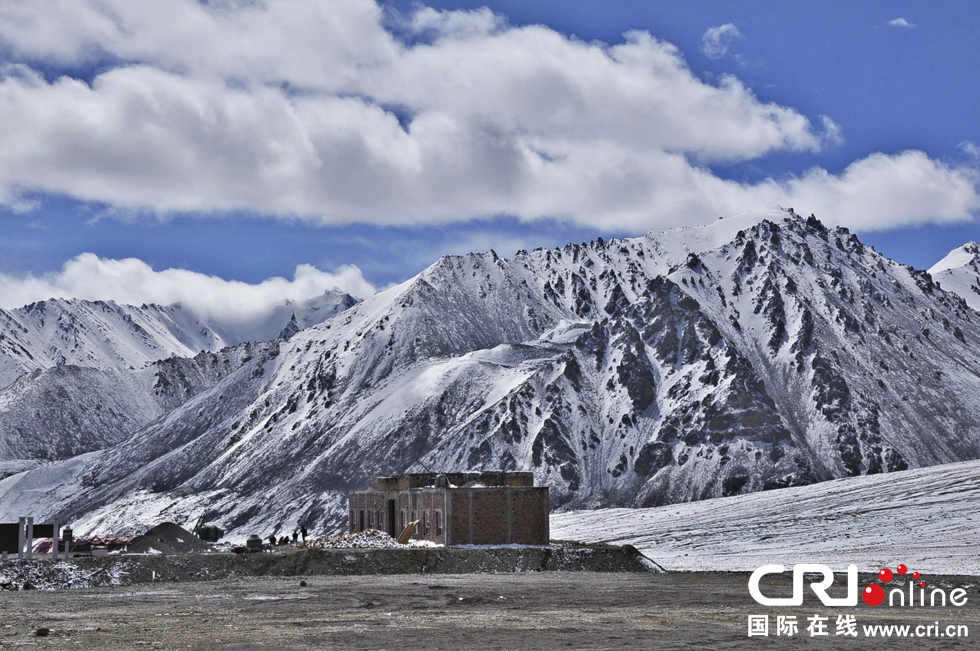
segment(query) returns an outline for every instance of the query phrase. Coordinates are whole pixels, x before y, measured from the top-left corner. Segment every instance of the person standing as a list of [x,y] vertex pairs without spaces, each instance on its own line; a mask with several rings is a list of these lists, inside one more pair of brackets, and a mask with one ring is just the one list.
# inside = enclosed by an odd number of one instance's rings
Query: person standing
[[305,543],[307,538],[307,533],[308,533],[307,529],[304,524],[300,529],[301,533],[303,542]]

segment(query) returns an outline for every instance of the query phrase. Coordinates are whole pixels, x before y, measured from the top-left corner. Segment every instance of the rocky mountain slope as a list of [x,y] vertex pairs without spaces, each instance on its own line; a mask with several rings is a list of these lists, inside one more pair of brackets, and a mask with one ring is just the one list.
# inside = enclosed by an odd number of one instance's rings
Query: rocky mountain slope
[[261,530],[290,530],[299,522],[326,528],[342,525],[347,490],[364,485],[372,474],[425,468],[528,469],[551,488],[554,507],[647,506],[738,494],[980,457],[980,317],[959,296],[943,291],[928,275],[884,258],[844,229],[827,229],[816,219],[780,211],[721,220],[707,227],[677,229],[624,240],[599,241],[520,253],[508,261],[492,252],[443,258],[419,275],[263,351],[213,385],[106,451],[0,481],[0,513],[55,502],[62,517],[75,518],[79,530],[122,531],[164,518],[190,522],[202,513],[240,537]]
[[36,465],[35,461],[66,459],[83,453],[106,448],[125,440],[144,425],[180,406],[190,398],[207,389],[238,368],[254,354],[270,344],[246,344],[214,353],[206,351],[189,358],[175,357],[155,362],[140,370],[103,369],[70,365],[61,365],[25,374],[0,393],[0,456],[2,476],[19,467]]

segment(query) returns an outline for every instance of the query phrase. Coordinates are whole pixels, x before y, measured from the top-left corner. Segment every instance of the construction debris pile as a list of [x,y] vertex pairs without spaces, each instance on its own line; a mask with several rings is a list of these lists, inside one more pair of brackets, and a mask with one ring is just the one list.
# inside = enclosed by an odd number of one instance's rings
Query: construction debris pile
[[198,536],[171,522],[166,522],[152,528],[144,534],[133,538],[128,544],[126,549],[127,553],[146,553],[177,554],[200,553],[212,551],[211,545],[201,540]]
[[352,533],[344,533],[336,535],[318,537],[301,544],[300,548],[315,549],[342,549],[365,548],[390,548],[431,547],[438,546],[429,541],[419,540],[411,540],[405,545],[399,544],[396,540],[386,533],[378,530],[369,529],[364,531]]

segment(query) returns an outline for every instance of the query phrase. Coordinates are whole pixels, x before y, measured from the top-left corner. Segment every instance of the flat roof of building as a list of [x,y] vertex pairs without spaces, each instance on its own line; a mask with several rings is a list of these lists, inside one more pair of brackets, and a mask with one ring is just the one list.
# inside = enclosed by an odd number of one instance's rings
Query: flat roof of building
[[471,487],[477,485],[488,487],[534,487],[534,476],[532,472],[494,471],[449,471],[447,472],[408,473],[394,475],[384,475],[376,476],[374,482],[374,489],[382,491],[432,487]]

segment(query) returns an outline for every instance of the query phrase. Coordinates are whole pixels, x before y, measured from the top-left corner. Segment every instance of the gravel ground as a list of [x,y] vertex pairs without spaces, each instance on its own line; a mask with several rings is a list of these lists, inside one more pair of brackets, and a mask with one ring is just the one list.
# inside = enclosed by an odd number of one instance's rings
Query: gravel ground
[[[802,625],[796,639],[747,637],[747,614],[777,613],[754,604],[746,591],[746,573],[625,573],[543,572],[510,574],[257,577],[188,583],[158,583],[127,587],[0,593],[0,647],[118,649],[416,649],[437,650],[480,649],[708,649],[811,648],[834,649],[973,648],[975,640],[836,638],[832,619],[829,638],[810,638],[805,629],[807,615],[854,614],[860,624],[967,624],[972,634],[980,634],[980,599],[974,578],[931,579],[930,585],[968,586],[970,601],[963,608],[829,608],[809,599],[802,608],[780,609],[779,614],[797,614]],[[51,629],[48,637],[34,637],[40,627]],[[766,587],[775,596],[780,588]]]

